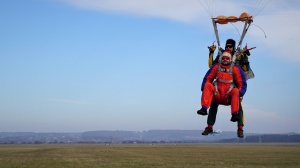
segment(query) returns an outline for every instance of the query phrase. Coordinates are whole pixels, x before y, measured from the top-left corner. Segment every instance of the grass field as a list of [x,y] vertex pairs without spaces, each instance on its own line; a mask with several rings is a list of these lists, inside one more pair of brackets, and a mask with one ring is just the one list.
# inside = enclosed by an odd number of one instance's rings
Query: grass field
[[138,144],[126,145],[112,145],[106,146],[101,144],[97,145],[71,144],[73,145],[0,145],[0,168],[8,168],[12,167],[17,168],[25,167],[32,168],[85,168],[108,167],[114,168],[119,167],[141,168],[146,167],[180,168],[187,167],[201,167],[224,168],[228,167],[233,168],[300,168],[300,144],[182,144],[178,145],[170,144],[155,144],[151,146]]

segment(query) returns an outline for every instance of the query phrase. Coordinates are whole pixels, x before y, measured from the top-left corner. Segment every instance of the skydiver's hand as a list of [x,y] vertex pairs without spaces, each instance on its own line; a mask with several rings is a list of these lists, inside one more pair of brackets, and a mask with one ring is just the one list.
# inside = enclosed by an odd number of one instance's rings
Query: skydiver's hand
[[250,50],[254,49],[257,47],[248,48],[247,43],[246,44],[246,45],[243,49],[243,53],[244,53],[249,56],[251,55],[250,52]]
[[213,46],[208,46],[209,52],[214,52],[216,48],[216,45],[211,45]]
[[249,50],[245,50],[243,53],[249,56],[251,55]]

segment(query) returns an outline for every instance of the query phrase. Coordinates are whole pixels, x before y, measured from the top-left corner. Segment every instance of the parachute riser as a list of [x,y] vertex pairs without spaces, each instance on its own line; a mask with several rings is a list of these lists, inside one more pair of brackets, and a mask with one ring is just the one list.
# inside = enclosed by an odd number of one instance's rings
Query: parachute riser
[[252,22],[251,20],[250,22],[248,16],[247,19],[246,18],[243,30],[241,37],[239,41],[239,43],[237,47],[239,47],[239,49],[242,44],[242,42],[250,26]]
[[218,45],[218,51],[220,54],[221,50],[220,43],[218,32],[217,25],[214,19],[216,18],[212,18],[212,22],[214,29],[215,34],[217,43]]
[[245,22],[242,34],[237,47],[236,50],[235,54],[233,55],[232,62],[232,67],[235,63],[237,55],[239,55],[241,51],[241,46],[244,38],[252,22],[251,19],[250,21],[248,16],[245,21]]

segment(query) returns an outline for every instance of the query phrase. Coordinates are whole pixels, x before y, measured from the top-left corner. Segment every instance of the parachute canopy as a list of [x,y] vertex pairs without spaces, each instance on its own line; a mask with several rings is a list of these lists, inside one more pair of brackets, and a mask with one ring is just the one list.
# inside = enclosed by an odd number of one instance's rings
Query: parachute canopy
[[246,11],[248,13],[252,16],[255,17],[259,15],[264,8],[268,5],[271,0],[225,0],[227,1],[221,0],[198,0],[198,1],[206,12],[212,18],[216,17],[216,14],[218,14],[226,12],[238,12],[238,13]]
[[239,21],[245,21],[247,20],[250,24],[250,22],[254,22],[253,21],[252,15],[251,17],[248,13],[244,12],[238,17],[234,16],[228,16],[220,15],[215,18],[212,19],[217,23],[222,24],[233,23]]

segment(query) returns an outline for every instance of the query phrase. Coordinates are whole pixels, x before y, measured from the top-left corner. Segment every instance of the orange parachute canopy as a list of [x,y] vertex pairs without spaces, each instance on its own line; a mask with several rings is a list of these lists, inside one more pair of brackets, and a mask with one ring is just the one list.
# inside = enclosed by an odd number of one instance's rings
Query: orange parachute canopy
[[230,22],[233,23],[233,22],[242,21],[246,21],[248,18],[248,22],[252,22],[253,21],[252,16],[251,17],[248,13],[244,12],[238,17],[234,16],[228,16],[220,15],[215,18],[214,19],[215,22],[221,24],[226,24]]

